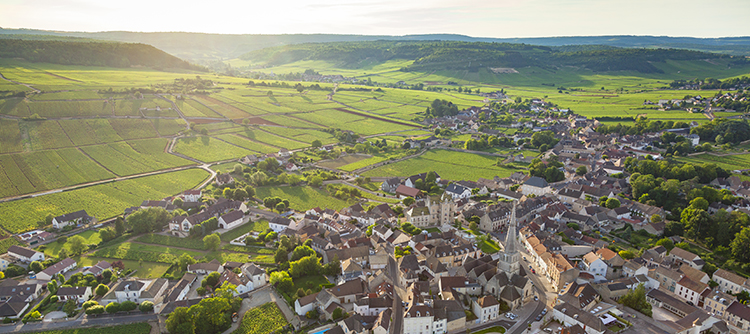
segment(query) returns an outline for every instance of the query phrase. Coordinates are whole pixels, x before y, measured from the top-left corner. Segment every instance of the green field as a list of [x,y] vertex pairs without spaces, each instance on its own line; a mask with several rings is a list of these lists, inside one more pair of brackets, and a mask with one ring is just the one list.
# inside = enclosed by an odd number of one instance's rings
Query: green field
[[[44,252],[46,256],[56,257],[60,250],[63,248],[67,249],[70,253],[70,245],[67,243],[63,244],[56,242],[52,242],[45,245],[45,249]],[[83,237],[86,241],[86,245],[95,244],[99,244],[102,240],[100,236],[99,231],[92,230],[88,230],[76,235]]]
[[135,141],[111,143],[105,145],[89,146],[82,148],[90,157],[111,171],[119,176],[129,175],[176,167],[193,164],[193,162],[165,152],[165,149],[169,143],[168,139],[153,138],[155,139],[133,140]]
[[157,234],[145,234],[135,239],[135,241],[142,243],[161,245],[165,246],[174,247],[191,248],[189,249],[204,250],[204,245],[202,239],[185,238],[181,238],[172,236]]
[[118,261],[122,261],[127,271],[128,269],[136,271],[133,275],[134,277],[143,278],[158,278],[163,276],[171,266],[171,264],[145,261],[141,262],[134,260],[127,260],[111,258],[105,258],[89,256],[82,256],[78,262],[79,266],[91,266],[103,260],[109,262]]
[[260,187],[256,188],[256,197],[261,198],[278,196],[280,198],[289,200],[291,208],[298,211],[305,211],[317,207],[338,210],[356,203],[353,199],[348,201],[342,200],[331,196],[324,190],[307,187],[301,187],[287,186],[285,187]]
[[750,164],[750,153],[745,154],[741,154],[721,156],[717,156],[710,154],[704,154],[687,157],[681,157],[675,158],[681,162],[689,162],[697,164],[706,163],[713,163],[720,167],[730,171],[735,170],[747,169]]
[[76,146],[83,145],[100,144],[113,142],[123,140],[115,131],[110,122],[104,119],[88,119],[86,120],[62,120],[58,121],[59,124],[63,129],[67,135]]
[[[265,219],[244,224],[222,234],[221,235],[221,241],[228,242],[243,235],[244,234],[253,231],[262,232],[268,229],[268,223]],[[255,218],[254,216],[250,219]]]
[[493,157],[475,154],[441,150],[431,150],[420,156],[399,162],[385,165],[363,173],[364,176],[376,177],[399,176],[408,176],[424,172],[433,171],[437,172],[443,179],[454,180],[470,180],[475,181],[479,178],[487,178],[491,179],[495,176],[506,177],[513,173],[514,169],[499,167],[494,165],[497,161],[498,157]]
[[280,329],[287,324],[287,321],[275,303],[269,302],[258,307],[248,310],[243,317],[239,328],[231,334],[264,334],[273,332]]
[[208,175],[206,171],[199,169],[189,169],[189,170],[174,172],[115,182],[59,193],[55,193],[37,197],[9,202],[0,203],[0,226],[14,233],[18,233],[36,228],[38,221],[42,221],[49,213],[55,216],[84,209],[91,215],[101,220],[121,214],[125,208],[138,205],[147,199],[156,200],[179,193],[187,189],[191,189],[206,179]]
[[78,150],[74,148],[59,149],[59,150],[0,155],[0,197],[4,197],[31,193],[89,182],[112,178],[113,175],[90,159]]
[[375,157],[367,155],[346,155],[333,160],[323,161],[318,162],[317,165],[328,168],[335,169],[341,169],[343,170],[342,166],[349,166],[361,161],[370,160]]
[[229,144],[219,139],[206,136],[194,136],[194,137],[179,138],[174,148],[174,151],[205,162],[212,162],[233,159],[242,157],[246,155],[257,153],[234,145]]
[[137,261],[141,260],[150,262],[167,263],[172,263],[182,254],[188,254],[195,258],[203,257],[203,253],[195,251],[189,251],[161,246],[140,244],[136,243],[125,242],[97,250],[93,254],[94,257],[99,257]]

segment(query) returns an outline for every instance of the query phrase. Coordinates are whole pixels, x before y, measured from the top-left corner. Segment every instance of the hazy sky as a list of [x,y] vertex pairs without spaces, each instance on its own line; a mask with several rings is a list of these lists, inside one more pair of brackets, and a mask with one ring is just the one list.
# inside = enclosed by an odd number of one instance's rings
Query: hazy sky
[[309,33],[363,34],[372,35],[395,35],[437,33],[453,33],[481,37],[527,37],[593,35],[656,35],[710,37],[750,35],[750,0],[462,0],[355,0],[345,1],[323,0],[297,1],[292,0],[190,1],[131,0],[127,1],[99,0],[0,0],[0,27],[74,31],[177,31],[244,34]]

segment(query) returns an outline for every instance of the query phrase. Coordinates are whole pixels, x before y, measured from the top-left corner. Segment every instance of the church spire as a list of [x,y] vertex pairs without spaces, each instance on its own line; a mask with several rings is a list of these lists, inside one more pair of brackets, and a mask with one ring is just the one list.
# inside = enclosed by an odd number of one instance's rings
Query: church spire
[[505,247],[504,252],[507,254],[516,253],[518,250],[517,244],[516,219],[516,203],[514,200],[512,209],[511,216],[505,242]]

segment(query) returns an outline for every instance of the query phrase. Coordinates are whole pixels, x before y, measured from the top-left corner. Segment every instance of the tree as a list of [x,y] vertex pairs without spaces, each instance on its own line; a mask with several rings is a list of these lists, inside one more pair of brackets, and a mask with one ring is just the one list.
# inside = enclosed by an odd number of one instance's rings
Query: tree
[[68,238],[67,236],[60,236],[57,240],[56,238],[56,242],[60,244],[63,244],[67,242]]
[[581,176],[585,175],[587,173],[587,169],[586,166],[579,166],[576,170],[576,175]]
[[314,148],[320,148],[322,146],[322,142],[320,140],[316,139],[317,140],[312,141],[311,146]]
[[274,256],[274,261],[276,264],[280,264],[288,261],[288,251],[283,247],[279,247],[281,248],[278,248]]
[[105,310],[106,309],[102,306],[100,305],[96,305],[91,307],[90,307],[86,310],[86,314],[89,315],[94,315],[103,314]]
[[668,238],[663,238],[659,240],[656,243],[657,246],[662,246],[666,248],[668,250],[666,251],[670,251],[674,248],[674,244],[672,240]]
[[166,321],[166,325],[168,330],[170,334],[195,334],[195,326],[192,320],[192,316],[189,312],[188,308],[184,307],[178,307],[171,313],[170,313]]
[[59,252],[58,253],[57,258],[61,260],[69,257],[68,252],[66,248],[61,248]]
[[184,201],[180,198],[175,198],[172,204],[173,204],[178,207],[182,207],[182,206],[184,203]]
[[44,269],[42,264],[38,261],[34,261],[30,263],[29,268],[33,271],[37,273],[38,273]]
[[476,222],[472,221],[469,225],[469,229],[475,231],[478,229],[478,224]]
[[221,242],[220,238],[218,234],[212,234],[205,236],[203,239],[204,247],[209,250],[216,250],[220,247]]
[[187,266],[196,263],[196,260],[190,255],[186,253],[183,253],[178,259],[178,265],[180,266],[181,270],[187,270]]
[[617,198],[608,198],[606,202],[606,207],[610,209],[614,209],[620,207],[621,203],[620,202]]
[[119,309],[121,311],[128,312],[136,309],[138,306],[135,302],[127,300],[120,304]]
[[407,197],[402,200],[402,203],[407,207],[411,205],[415,202],[414,198],[410,197]]
[[291,277],[298,278],[303,276],[312,275],[316,275],[321,271],[322,267],[318,258],[317,255],[309,255],[311,256],[304,257],[297,261],[290,262],[289,274]]
[[618,253],[623,259],[629,260],[632,259],[636,257],[636,255],[632,252],[628,250],[623,250]]
[[283,202],[279,202],[281,203],[276,204],[275,209],[280,213],[286,211],[287,207],[285,203]]
[[290,291],[293,287],[293,282],[290,276],[287,272],[283,271],[275,271],[270,276],[270,283],[278,289],[282,291]]
[[152,312],[154,310],[154,306],[153,302],[149,301],[143,301],[138,307],[139,310],[144,313]]
[[103,284],[100,284],[96,287],[95,292],[98,296],[103,296],[109,292],[109,288],[108,286]]
[[315,251],[310,247],[309,246],[301,245],[302,246],[297,246],[294,250],[292,254],[291,261],[296,261],[304,257],[315,255]]
[[105,310],[107,313],[111,314],[118,313],[116,312],[120,311],[120,304],[115,302],[110,302],[110,303],[106,305]]
[[214,288],[218,283],[220,278],[220,274],[217,272],[213,272],[208,275],[202,280],[201,285],[203,287],[207,287]]
[[85,310],[87,310],[92,307],[95,306],[99,305],[97,301],[91,300],[90,300],[83,303],[82,308]]
[[343,309],[342,309],[339,307],[337,307],[332,313],[332,318],[335,320],[337,320],[343,317]]
[[618,302],[624,305],[637,310],[651,317],[651,306],[646,300],[646,293],[645,288],[643,284],[639,284],[635,289],[629,292],[620,298]]
[[734,239],[730,245],[732,254],[736,260],[742,263],[746,263],[750,262],[750,227],[743,227],[741,231],[735,235]]
[[45,218],[45,224],[47,225],[51,225],[54,218],[55,217],[51,214],[48,214]]
[[197,294],[200,296],[204,296],[207,292],[206,288],[204,287],[198,287],[196,290]]
[[82,237],[80,235],[76,235],[68,239],[69,248],[74,255],[79,255],[86,251],[88,247],[86,244],[86,240]]
[[167,225],[170,219],[172,218],[170,213],[163,208],[157,208],[153,207],[150,208],[139,210],[128,216],[127,221],[134,233],[139,234],[160,230]]
[[658,214],[653,214],[651,217],[651,222],[654,223],[658,223],[662,221],[664,219]]
[[333,260],[323,266],[323,274],[330,276],[335,276],[339,275],[342,271],[341,265],[341,261],[339,260],[338,255],[335,255]]

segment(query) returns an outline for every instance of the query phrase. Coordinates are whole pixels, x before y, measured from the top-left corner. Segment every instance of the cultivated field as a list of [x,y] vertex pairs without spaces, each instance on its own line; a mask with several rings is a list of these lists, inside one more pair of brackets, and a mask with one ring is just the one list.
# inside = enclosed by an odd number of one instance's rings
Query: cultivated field
[[363,173],[364,176],[376,177],[377,176],[408,176],[424,172],[433,171],[437,172],[442,178],[453,180],[470,180],[475,181],[479,178],[507,177],[515,171],[512,169],[495,166],[498,158],[474,154],[442,150],[431,150],[420,156],[399,162],[385,165]]

